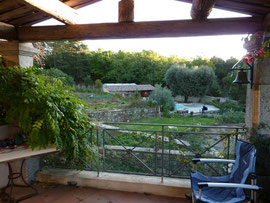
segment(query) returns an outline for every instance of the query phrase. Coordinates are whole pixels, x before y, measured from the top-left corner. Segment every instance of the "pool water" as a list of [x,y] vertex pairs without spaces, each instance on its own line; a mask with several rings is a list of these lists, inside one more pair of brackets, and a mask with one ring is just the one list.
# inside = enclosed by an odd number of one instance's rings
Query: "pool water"
[[205,112],[209,112],[218,111],[220,110],[216,107],[215,106],[201,103],[175,103],[175,110],[178,111],[184,111],[182,110],[186,111],[187,109],[188,113],[192,112],[197,113],[201,113],[202,111],[203,106],[205,106],[209,109]]

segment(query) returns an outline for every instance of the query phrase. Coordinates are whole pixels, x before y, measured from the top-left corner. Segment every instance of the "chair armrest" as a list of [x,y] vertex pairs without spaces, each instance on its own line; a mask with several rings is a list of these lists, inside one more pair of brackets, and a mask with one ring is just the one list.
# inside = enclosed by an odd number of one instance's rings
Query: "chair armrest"
[[192,160],[193,164],[197,164],[199,162],[212,162],[227,163],[235,163],[235,160],[223,159],[218,159],[204,158],[193,158]]
[[256,185],[243,184],[231,183],[222,183],[206,182],[201,182],[199,183],[198,184],[199,188],[208,187],[230,188],[238,188],[254,190],[259,190],[263,188]]
[[223,183],[207,182],[200,182],[199,184],[198,182],[199,192],[199,200],[201,200],[202,193],[202,189],[205,187],[210,187],[227,188],[236,188],[249,189],[253,191],[256,190],[256,191],[261,189],[263,188],[256,185],[243,184],[229,183]]

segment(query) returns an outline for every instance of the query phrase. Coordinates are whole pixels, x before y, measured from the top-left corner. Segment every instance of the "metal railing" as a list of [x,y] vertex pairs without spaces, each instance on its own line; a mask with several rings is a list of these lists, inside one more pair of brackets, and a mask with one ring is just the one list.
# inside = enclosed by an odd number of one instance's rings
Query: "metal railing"
[[[230,159],[234,158],[234,154],[235,143],[242,128],[235,126],[203,126],[181,125],[155,124],[127,123],[114,123],[104,123],[91,128],[90,131],[91,146],[94,150],[89,164],[82,160],[85,164],[85,170],[97,171],[97,177],[102,172],[109,172],[144,175],[159,176],[163,182],[163,177],[171,177],[188,178],[192,167],[191,159],[195,157],[208,157]],[[230,165],[226,164],[212,165],[208,163],[200,165],[198,169],[209,175],[224,175],[230,173]]]

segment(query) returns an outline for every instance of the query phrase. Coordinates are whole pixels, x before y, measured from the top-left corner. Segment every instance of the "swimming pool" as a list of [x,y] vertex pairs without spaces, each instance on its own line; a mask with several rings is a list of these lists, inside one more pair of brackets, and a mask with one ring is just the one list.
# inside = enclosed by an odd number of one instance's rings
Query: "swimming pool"
[[197,113],[201,113],[202,111],[203,106],[205,106],[209,109],[205,112],[218,111],[219,111],[219,109],[212,105],[209,105],[201,103],[175,103],[175,110],[178,111],[184,111],[182,110],[186,111],[187,109],[188,113],[192,112]]

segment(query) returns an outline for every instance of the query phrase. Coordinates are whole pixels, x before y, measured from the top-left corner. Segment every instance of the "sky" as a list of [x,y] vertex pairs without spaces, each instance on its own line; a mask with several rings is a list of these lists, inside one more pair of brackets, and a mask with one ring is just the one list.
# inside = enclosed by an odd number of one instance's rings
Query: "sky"
[[[218,36],[190,37],[157,38],[133,39],[97,40],[85,40],[84,43],[88,45],[90,51],[95,51],[100,48],[104,50],[111,50],[115,52],[120,51],[139,52],[143,50],[152,50],[164,56],[176,55],[181,58],[193,59],[199,56],[205,58],[209,58],[216,56],[225,59],[232,57],[240,59],[246,52],[243,46],[242,38],[247,36],[245,35],[222,35]],[[135,8],[134,12],[135,22],[144,21],[174,20],[191,19],[190,14],[191,4],[181,2],[173,0],[135,0]],[[82,17],[82,23],[95,23],[118,22],[118,4],[119,0],[104,0],[77,10]],[[247,15],[216,9],[213,9],[209,17],[210,18],[246,17]],[[47,20],[37,25],[51,25],[62,24],[55,20]]]

